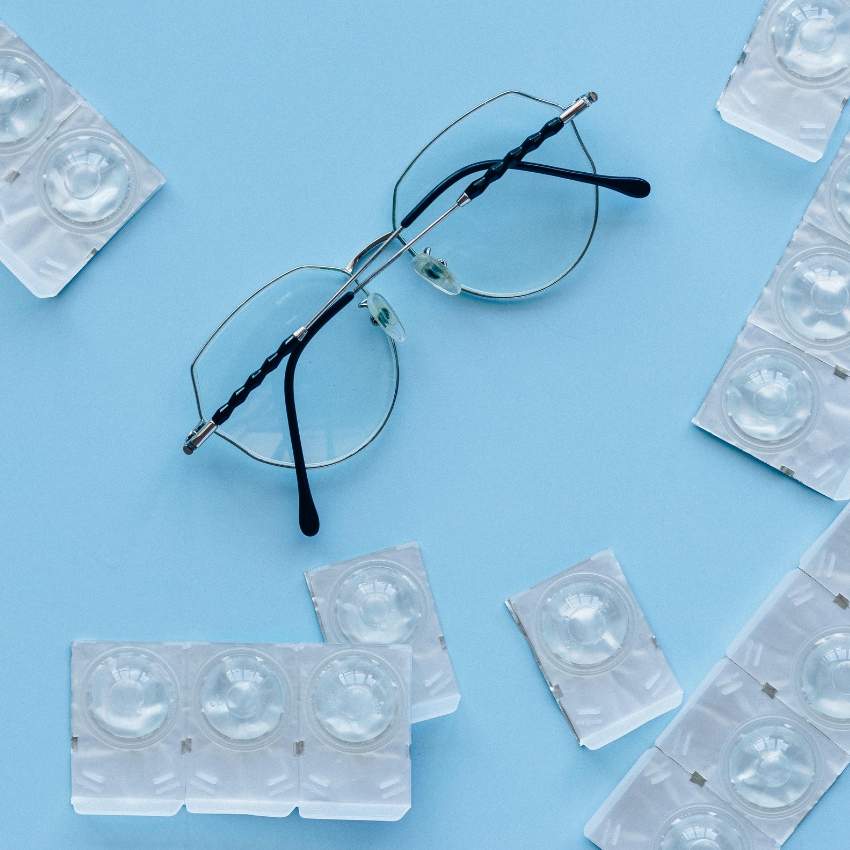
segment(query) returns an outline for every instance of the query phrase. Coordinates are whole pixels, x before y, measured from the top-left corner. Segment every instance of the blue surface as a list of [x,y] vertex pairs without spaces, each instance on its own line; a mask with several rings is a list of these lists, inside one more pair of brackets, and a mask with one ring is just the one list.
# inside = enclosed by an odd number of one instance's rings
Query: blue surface
[[[841,508],[689,424],[850,124],[845,114],[821,163],[809,164],[723,123],[713,106],[758,14],[762,0],[594,4],[481,2],[251,3],[4,0],[0,16],[165,172],[169,182],[57,299],[40,302],[0,267],[0,441],[0,667],[5,674],[0,701],[0,846],[80,849],[279,848],[589,847],[581,827],[670,719],[663,717],[595,753],[578,748],[502,600],[607,546],[613,547],[686,692],[691,693],[753,611]],[[593,87],[601,99],[579,122],[600,172],[644,175],[654,188],[645,202],[602,193],[599,234],[578,270],[545,296],[508,306],[446,298],[424,284],[386,293],[407,325],[398,408],[376,443],[355,459],[312,478],[324,526],[317,539],[302,539],[294,521],[295,477],[252,461],[219,439],[188,460],[179,449],[196,416],[188,366],[204,339],[234,306],[273,275],[304,262],[342,263],[387,226],[394,178],[431,135],[467,108],[508,87],[565,102]],[[313,641],[321,638],[302,574],[305,569],[413,539],[420,541],[463,696],[457,713],[413,728],[413,808],[398,824],[376,824],[190,815],[161,819],[77,817],[69,806],[69,644],[74,639]],[[788,842],[787,848],[844,848],[850,777],[843,776]]]

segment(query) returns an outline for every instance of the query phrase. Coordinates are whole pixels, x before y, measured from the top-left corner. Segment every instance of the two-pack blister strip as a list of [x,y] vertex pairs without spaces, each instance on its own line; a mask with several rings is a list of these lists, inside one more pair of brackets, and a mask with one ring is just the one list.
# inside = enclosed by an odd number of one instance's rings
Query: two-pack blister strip
[[72,648],[72,805],[81,814],[173,815],[184,805],[191,812],[287,816],[297,806],[302,817],[396,821],[410,808],[409,707],[411,653],[409,646],[383,646],[189,643],[183,644],[75,642]]
[[414,542],[351,559],[306,572],[305,576],[324,638],[330,643],[373,644],[409,644],[412,650],[411,723],[451,713],[458,707],[460,695],[419,546]]
[[526,638],[555,699],[582,745],[595,750],[680,704],[683,693],[612,551],[606,550],[507,600],[506,605]]

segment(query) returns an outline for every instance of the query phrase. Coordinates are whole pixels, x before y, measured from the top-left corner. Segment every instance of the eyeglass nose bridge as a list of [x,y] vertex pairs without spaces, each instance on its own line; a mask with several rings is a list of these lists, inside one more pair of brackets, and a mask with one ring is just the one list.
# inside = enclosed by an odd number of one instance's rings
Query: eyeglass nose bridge
[[391,237],[396,231],[389,231],[375,239],[358,252],[345,267],[345,271],[350,275],[354,273],[354,269],[374,250]]

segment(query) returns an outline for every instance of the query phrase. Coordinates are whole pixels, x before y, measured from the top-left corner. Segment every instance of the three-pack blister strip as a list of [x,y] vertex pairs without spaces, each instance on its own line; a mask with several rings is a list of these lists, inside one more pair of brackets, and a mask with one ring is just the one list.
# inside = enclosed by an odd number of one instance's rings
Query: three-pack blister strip
[[585,826],[585,835],[604,850],[644,847],[663,850],[712,839],[716,846],[766,848],[785,841],[850,762],[850,510],[849,506],[801,559],[800,568],[786,575],[727,649],[727,657],[717,664],[654,744]]
[[718,110],[725,121],[811,162],[821,159],[850,91],[850,5],[844,0],[768,0],[717,103]]
[[302,817],[397,821],[410,807],[410,685],[411,651],[408,645],[358,647],[353,645],[75,642],[72,647],[71,737],[72,803],[78,814],[173,815],[184,805],[191,812],[288,816],[297,805]]
[[836,500],[850,499],[850,312],[850,135],[842,145],[743,328],[731,352],[693,420],[696,425],[815,490]]
[[419,546],[413,542],[308,571],[305,576],[324,638],[328,642],[360,645],[381,644],[409,644],[412,650],[411,723],[453,713],[461,699]]
[[136,148],[5,25],[0,22],[0,259],[37,297],[55,296],[161,186],[166,179]]
[[680,704],[683,693],[612,551],[606,550],[507,600],[507,607],[530,646],[543,676],[581,745],[595,750]]

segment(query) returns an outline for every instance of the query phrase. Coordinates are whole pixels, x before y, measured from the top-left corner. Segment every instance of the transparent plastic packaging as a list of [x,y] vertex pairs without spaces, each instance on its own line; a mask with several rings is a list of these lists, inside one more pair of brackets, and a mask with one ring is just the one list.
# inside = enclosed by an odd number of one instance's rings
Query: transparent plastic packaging
[[584,835],[602,850],[778,850],[778,843],[755,827],[741,814],[726,804],[705,785],[696,784],[681,767],[654,746],[644,754],[585,826]]
[[804,352],[749,322],[744,327],[726,361],[693,420],[696,425],[822,494],[838,500],[850,498],[850,441],[845,438],[850,431],[850,382],[821,360]]
[[303,817],[396,821],[410,808],[409,701],[411,651],[408,646],[177,644],[75,642],[72,647],[72,803],[78,814],[173,815],[185,804],[189,811],[286,817],[297,805]]
[[412,650],[411,723],[451,713],[457,709],[460,696],[419,546],[413,542],[305,572],[305,576],[324,638],[332,643],[371,644],[409,644]]
[[850,599],[850,505],[848,505],[828,528],[807,551],[801,559],[800,568],[813,578],[832,594],[843,597],[845,601]]
[[557,702],[582,746],[597,749],[680,704],[683,693],[613,553],[606,550],[507,600],[506,605],[529,643],[536,660]]
[[716,665],[656,742],[656,746],[688,772],[741,812],[756,826],[780,843],[784,842],[850,761],[848,754],[782,702],[766,693],[757,682],[732,661],[725,659]]
[[717,108],[725,121],[811,162],[821,159],[850,91],[850,5],[844,0],[768,0],[718,101]]
[[841,145],[807,209],[803,216],[804,220],[845,243],[850,244],[850,135]]
[[771,693],[845,750],[850,752],[850,613],[825,589],[800,569],[788,573],[728,648],[727,656]]

